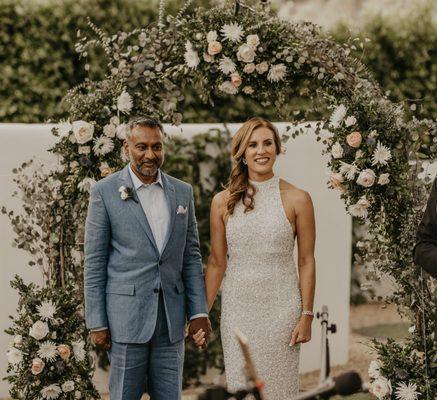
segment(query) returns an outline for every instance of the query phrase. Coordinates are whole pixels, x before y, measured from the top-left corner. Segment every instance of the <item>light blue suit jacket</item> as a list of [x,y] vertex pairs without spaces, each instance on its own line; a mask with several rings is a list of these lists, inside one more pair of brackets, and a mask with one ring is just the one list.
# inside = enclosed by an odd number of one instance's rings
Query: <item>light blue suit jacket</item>
[[[157,289],[162,288],[169,331],[170,341],[174,343],[184,338],[184,327],[186,320],[194,315],[207,312],[207,307],[192,189],[190,185],[168,175],[162,174],[163,185],[170,211],[170,225],[161,255],[158,250],[149,224],[134,189],[127,165],[124,169],[97,182],[91,190],[85,233],[85,266],[84,279],[86,324],[88,329],[109,326],[112,340],[123,343],[144,343],[149,341],[154,333],[157,315],[159,294]],[[119,190],[120,186],[131,187],[134,197],[122,201]],[[186,207],[187,213],[176,213],[179,206]]]

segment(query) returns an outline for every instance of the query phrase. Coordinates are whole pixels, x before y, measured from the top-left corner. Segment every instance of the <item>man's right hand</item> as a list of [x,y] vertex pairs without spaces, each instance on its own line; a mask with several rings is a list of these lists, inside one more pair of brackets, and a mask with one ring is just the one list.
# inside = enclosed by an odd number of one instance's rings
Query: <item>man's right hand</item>
[[104,329],[106,330],[96,331],[91,331],[90,334],[91,339],[94,344],[101,347],[105,350],[109,350],[111,347],[111,339],[109,329]]

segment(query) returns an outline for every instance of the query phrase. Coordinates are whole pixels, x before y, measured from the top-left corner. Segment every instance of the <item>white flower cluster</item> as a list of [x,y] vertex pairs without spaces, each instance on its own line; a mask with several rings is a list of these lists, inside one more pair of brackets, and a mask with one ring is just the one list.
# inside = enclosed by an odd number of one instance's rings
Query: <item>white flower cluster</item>
[[[376,147],[373,151],[369,161],[372,167],[375,166],[378,168],[378,176],[374,169],[370,168],[359,169],[356,162],[365,158],[365,151],[359,149],[363,141],[363,136],[359,131],[355,130],[348,134],[344,144],[337,141],[331,146],[331,155],[333,159],[340,160],[340,167],[338,171],[332,171],[330,178],[330,187],[344,190],[342,184],[345,180],[350,181],[355,181],[358,185],[368,188],[372,187],[375,183],[381,186],[386,185],[390,182],[390,174],[382,171],[379,169],[387,166],[392,157],[391,150],[379,141],[375,142],[379,134],[375,131],[370,132],[367,139],[369,144],[376,143]],[[354,115],[347,116],[347,109],[342,103],[332,111],[329,121],[329,127],[336,129],[342,126],[346,129],[356,126],[357,120]],[[348,210],[351,215],[362,218],[367,218],[369,208],[371,204],[367,198],[363,197],[355,204],[349,206]],[[346,151],[349,152],[355,150],[355,161],[351,163],[347,163],[341,160],[345,155]],[[329,144],[334,135],[324,132],[323,137]]]
[[[56,317],[58,310],[55,304],[52,300],[46,300],[41,302],[37,307],[37,315],[40,319],[34,322],[29,329],[29,336],[38,342],[38,346],[35,354],[30,354],[25,346],[25,342],[22,335],[15,335],[13,341],[7,351],[7,360],[14,370],[29,368],[29,372],[35,376],[39,375],[53,368],[50,364],[55,364],[59,358],[69,364],[73,358],[76,362],[84,362],[86,355],[85,344],[82,340],[74,341],[69,344],[63,343],[56,343],[57,335],[56,329],[50,330],[49,325],[58,326],[62,326],[62,319]],[[72,392],[75,388],[75,383],[71,380],[66,380],[61,384],[55,383],[43,387],[40,391],[41,398],[46,399],[56,399],[63,393]],[[82,393],[78,392],[76,397],[80,398]]]
[[[222,26],[219,32],[221,36],[215,31],[209,31],[206,36],[206,45],[203,43],[196,47],[204,47],[203,60],[208,63],[212,63],[216,62],[218,68],[228,80],[226,80],[219,85],[219,90],[225,93],[234,95],[238,93],[240,85],[242,88],[242,92],[249,95],[254,93],[253,87],[249,85],[242,86],[243,79],[237,65],[241,65],[243,73],[248,74],[256,73],[260,75],[267,73],[266,79],[271,82],[279,82],[284,80],[287,73],[287,69],[286,65],[282,63],[274,64],[266,61],[262,61],[255,63],[258,53],[264,51],[260,46],[260,40],[257,34],[250,34],[246,36],[246,43],[241,43],[245,34],[244,28],[236,22],[230,22]],[[185,50],[184,57],[186,66],[191,69],[197,69],[201,61],[199,54],[194,45],[188,40],[185,45]],[[222,42],[226,41],[231,44],[239,45],[236,51],[233,49],[231,54],[223,54],[224,47]],[[201,40],[204,36],[199,33],[195,37]],[[221,52],[221,57],[217,59],[216,58]]]

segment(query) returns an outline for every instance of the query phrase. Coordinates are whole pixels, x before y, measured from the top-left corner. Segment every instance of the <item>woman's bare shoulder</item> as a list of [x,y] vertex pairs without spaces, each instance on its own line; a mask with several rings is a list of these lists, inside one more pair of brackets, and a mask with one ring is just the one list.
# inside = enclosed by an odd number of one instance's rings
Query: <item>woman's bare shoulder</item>
[[212,207],[214,207],[221,208],[225,206],[229,197],[229,191],[230,190],[226,189],[215,194],[212,200]]
[[312,202],[310,194],[306,191],[294,185],[283,179],[280,179],[280,189],[284,196],[287,200],[292,202],[297,205],[299,204],[302,205],[307,204]]

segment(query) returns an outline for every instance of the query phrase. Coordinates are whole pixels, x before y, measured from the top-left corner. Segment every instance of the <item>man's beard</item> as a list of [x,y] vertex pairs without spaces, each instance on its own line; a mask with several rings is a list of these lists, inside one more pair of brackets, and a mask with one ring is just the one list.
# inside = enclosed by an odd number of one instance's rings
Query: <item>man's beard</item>
[[148,164],[152,164],[149,166],[145,166],[145,164],[143,163],[134,164],[136,169],[139,174],[145,177],[149,177],[154,176],[156,175],[158,170],[161,166],[163,164],[158,161],[153,160],[148,163]]

